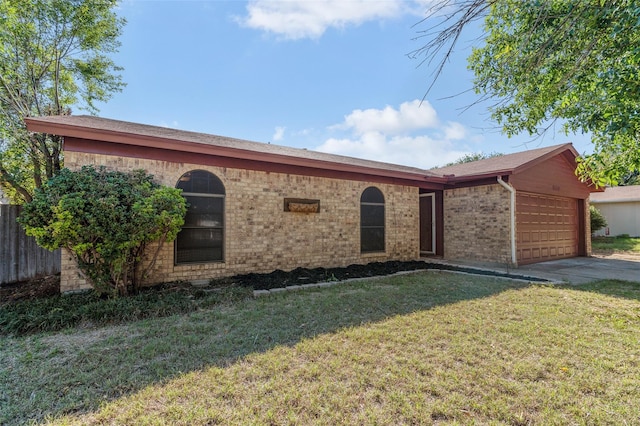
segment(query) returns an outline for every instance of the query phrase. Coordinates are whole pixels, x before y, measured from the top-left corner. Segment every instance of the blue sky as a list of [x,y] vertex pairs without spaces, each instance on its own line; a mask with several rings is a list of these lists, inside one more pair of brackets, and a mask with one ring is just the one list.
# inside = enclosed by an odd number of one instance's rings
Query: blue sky
[[496,124],[489,120],[486,103],[463,110],[477,99],[470,90],[472,77],[466,68],[466,58],[475,39],[472,29],[425,100],[420,103],[430,81],[432,69],[407,55],[425,42],[416,38],[427,24],[416,25],[425,15],[429,0],[345,0],[157,1],[123,0],[117,12],[127,20],[119,53],[114,56],[116,63],[124,68],[122,75],[127,86],[107,103],[98,106],[102,117],[201,132],[426,168],[445,164],[471,152],[513,152],[572,141],[580,153],[592,151],[587,137],[552,133],[533,141],[526,135],[509,139],[496,131]]

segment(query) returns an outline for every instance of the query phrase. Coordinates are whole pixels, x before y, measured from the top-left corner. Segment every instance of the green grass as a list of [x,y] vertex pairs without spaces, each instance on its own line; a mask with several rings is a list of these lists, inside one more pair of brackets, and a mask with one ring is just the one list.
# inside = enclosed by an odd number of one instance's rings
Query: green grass
[[421,273],[243,300],[184,315],[138,321],[130,324],[1,338],[0,351],[0,424],[18,424],[46,419],[55,424],[427,424],[442,422],[457,424],[625,424],[640,418],[640,284],[609,280],[578,287],[533,286],[509,280],[434,272]]
[[623,253],[640,254],[640,238],[634,238],[626,236],[620,236],[616,237],[592,237],[592,248],[594,252],[607,254],[612,252],[619,253]]

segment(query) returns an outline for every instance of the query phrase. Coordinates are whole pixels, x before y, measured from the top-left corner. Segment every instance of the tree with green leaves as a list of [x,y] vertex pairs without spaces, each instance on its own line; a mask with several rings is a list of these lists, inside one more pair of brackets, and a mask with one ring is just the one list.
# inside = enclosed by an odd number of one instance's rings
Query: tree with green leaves
[[474,153],[466,154],[454,161],[446,164],[445,167],[454,165],[467,163],[481,160],[496,157],[502,156],[504,154],[496,152],[487,153],[479,152]]
[[484,21],[484,43],[474,49],[468,59],[469,67],[475,74],[474,89],[486,99],[492,99],[491,115],[502,127],[504,134],[511,136],[524,132],[539,136],[560,120],[566,133],[579,132],[591,134],[595,152],[579,159],[577,172],[582,179],[590,179],[599,186],[615,184],[628,175],[640,170],[640,50],[640,2],[633,0],[439,0],[434,6],[425,22],[437,22],[422,33],[428,42],[412,54],[429,62],[436,60],[434,83],[460,39],[463,30],[479,19]]
[[186,202],[179,189],[162,186],[153,181],[153,177],[142,170],[127,173],[88,166],[84,166],[80,171],[74,171],[64,168],[36,191],[32,201],[25,205],[19,219],[27,234],[34,237],[39,245],[50,250],[64,248],[71,254],[86,279],[99,293],[115,296],[136,292],[152,269],[164,243],[175,239],[183,224],[186,211]]
[[116,0],[0,0],[0,185],[13,202],[20,203],[31,200],[34,190],[56,174],[62,167],[62,139],[57,136],[27,132],[24,117],[71,114],[71,107],[77,106],[91,113],[96,113],[96,103],[108,100],[113,93],[123,89],[121,77],[117,74],[121,69],[107,56],[117,50],[124,21],[115,14]]

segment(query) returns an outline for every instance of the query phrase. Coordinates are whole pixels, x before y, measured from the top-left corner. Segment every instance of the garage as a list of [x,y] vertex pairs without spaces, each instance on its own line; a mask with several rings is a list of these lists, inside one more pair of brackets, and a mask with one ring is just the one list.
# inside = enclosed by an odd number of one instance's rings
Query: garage
[[577,256],[580,252],[579,223],[579,204],[577,199],[522,192],[517,192],[516,197],[516,232],[517,238],[516,245],[518,265]]
[[444,167],[433,171],[442,174],[447,180],[444,193],[444,255],[446,259],[503,264],[507,263],[515,266],[579,256],[586,256],[590,254],[588,199],[591,192],[600,191],[588,181],[584,182],[577,178],[575,173],[577,152],[569,143],[517,153],[495,156],[487,159]]

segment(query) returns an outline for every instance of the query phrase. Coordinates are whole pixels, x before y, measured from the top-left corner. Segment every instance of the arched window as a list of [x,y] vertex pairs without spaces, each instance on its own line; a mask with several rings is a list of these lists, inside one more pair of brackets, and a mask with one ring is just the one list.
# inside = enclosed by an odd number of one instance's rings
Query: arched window
[[183,190],[183,195],[189,204],[184,224],[176,239],[175,248],[175,264],[220,261],[224,261],[224,208],[225,190],[221,180],[211,173],[201,170],[195,170],[185,173],[179,180],[176,187]]
[[361,222],[361,253],[378,252],[385,252],[385,210],[384,197],[381,191],[375,187],[369,187],[363,191],[360,202]]

